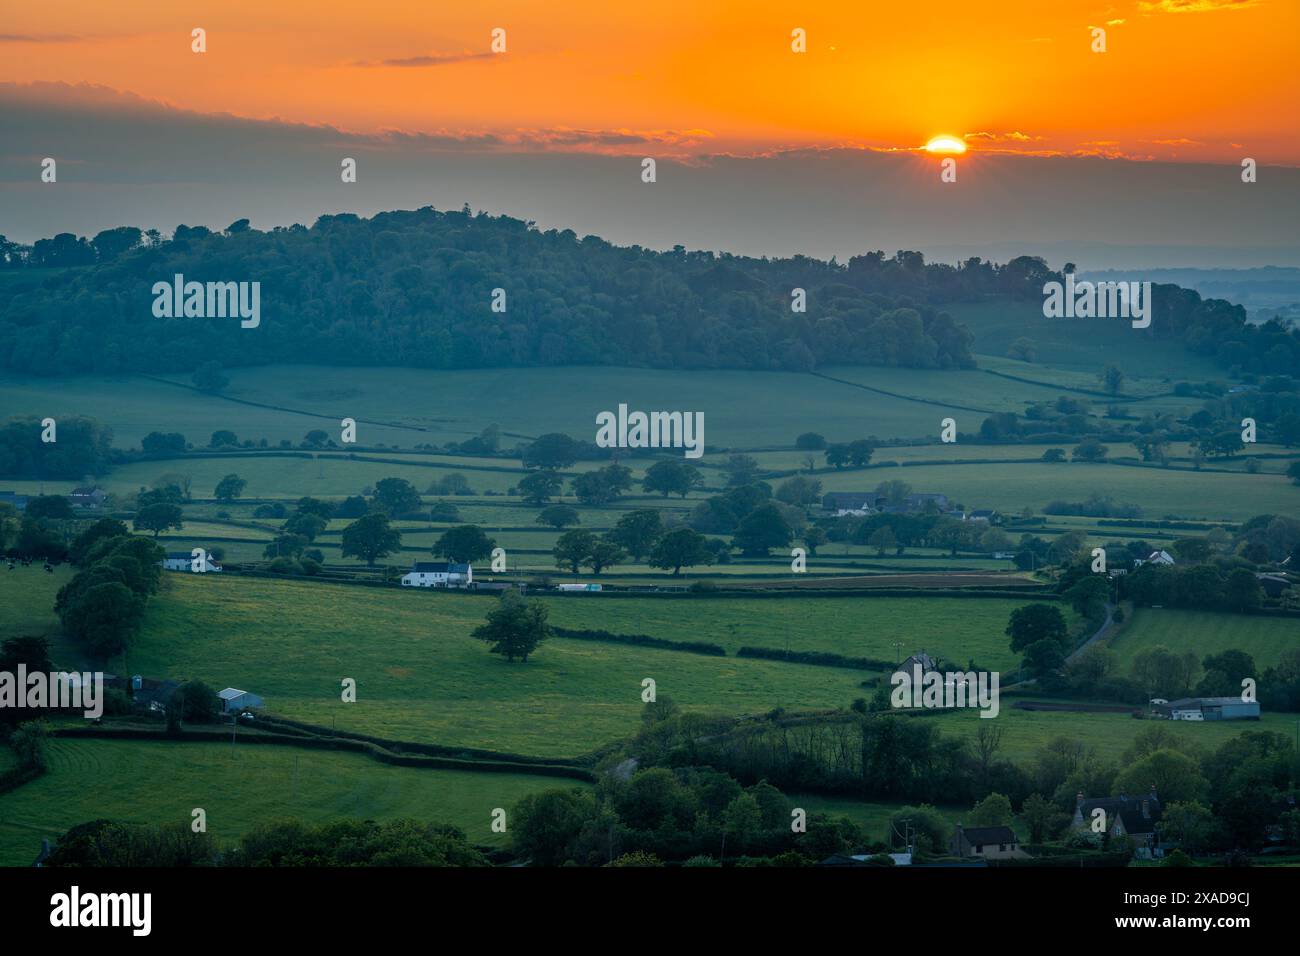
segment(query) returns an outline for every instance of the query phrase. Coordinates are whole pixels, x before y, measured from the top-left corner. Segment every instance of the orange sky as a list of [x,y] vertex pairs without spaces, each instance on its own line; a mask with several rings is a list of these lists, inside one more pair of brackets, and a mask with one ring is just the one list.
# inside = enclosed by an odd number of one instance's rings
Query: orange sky
[[[558,130],[662,132],[666,152],[751,152],[796,145],[918,146],[936,133],[966,134],[974,149],[1004,149],[1216,161],[1252,155],[1262,164],[1300,165],[1300,3],[1295,0],[1018,0],[972,3],[911,0],[809,4],[760,2],[508,2],[455,5],[413,0],[342,3],[325,0],[221,0],[178,5],[172,0],[68,0],[57,5],[4,2],[10,6],[0,24],[0,81],[92,82],[204,112],[329,124],[356,131],[540,132],[529,143],[563,142]],[[199,25],[208,31],[208,53],[191,54],[189,31]],[[1106,26],[1108,52],[1091,53],[1089,26]],[[507,54],[488,54],[492,27],[507,30]],[[808,53],[790,52],[790,30],[807,29]],[[436,65],[384,65],[420,57],[439,59]]]

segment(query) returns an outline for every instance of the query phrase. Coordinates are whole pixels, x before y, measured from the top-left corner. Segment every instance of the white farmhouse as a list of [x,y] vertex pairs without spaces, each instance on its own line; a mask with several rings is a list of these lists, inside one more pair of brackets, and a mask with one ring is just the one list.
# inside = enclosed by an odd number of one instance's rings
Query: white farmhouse
[[164,569],[174,571],[185,571],[201,573],[206,572],[222,572],[222,566],[211,558],[205,550],[203,572],[199,572],[194,566],[195,559],[190,552],[168,552],[160,564]]
[[411,571],[401,577],[401,585],[411,587],[465,587],[472,583],[472,565],[443,562],[415,562]]

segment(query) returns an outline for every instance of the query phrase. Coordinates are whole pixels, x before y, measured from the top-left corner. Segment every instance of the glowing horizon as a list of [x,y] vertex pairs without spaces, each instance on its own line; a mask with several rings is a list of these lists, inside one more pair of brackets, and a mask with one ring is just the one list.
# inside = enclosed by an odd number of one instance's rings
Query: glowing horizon
[[[911,4],[876,5],[868,12],[846,2],[805,14],[774,2],[701,4],[672,0],[652,18],[639,9],[580,1],[559,11],[516,0],[502,0],[486,15],[472,8],[431,11],[417,0],[394,0],[357,15],[352,4],[287,0],[274,8],[253,0],[201,0],[180,13],[162,0],[143,0],[125,9],[71,0],[57,9],[25,6],[8,11],[0,48],[0,83],[58,82],[98,85],[203,113],[329,126],[349,131],[515,138],[523,150],[641,151],[648,140],[664,155],[715,153],[753,154],[784,148],[914,149],[941,128],[980,152],[1096,156],[1192,162],[1235,162],[1249,154],[1265,164],[1300,165],[1300,136],[1291,120],[1300,90],[1295,63],[1300,4],[1206,0],[1195,5],[1119,0],[1104,21],[1087,0],[1008,0],[997,7],[957,0],[938,17],[917,17]],[[207,53],[190,52],[190,30],[199,25],[207,31]],[[1107,32],[1107,52],[1092,53],[1090,30],[1098,22]],[[495,27],[507,30],[506,52],[490,51]],[[806,31],[806,53],[791,51],[794,28]]]
[[960,138],[949,135],[939,135],[930,139],[925,145],[924,149],[929,153],[944,154],[964,154],[968,147]]

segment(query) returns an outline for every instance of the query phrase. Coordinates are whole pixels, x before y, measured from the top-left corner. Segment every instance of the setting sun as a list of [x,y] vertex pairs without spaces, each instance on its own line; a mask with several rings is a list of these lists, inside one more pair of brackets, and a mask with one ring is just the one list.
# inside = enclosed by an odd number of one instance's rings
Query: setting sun
[[949,153],[962,154],[968,149],[963,141],[955,137],[947,135],[940,135],[929,140],[924,147],[927,152],[934,153]]

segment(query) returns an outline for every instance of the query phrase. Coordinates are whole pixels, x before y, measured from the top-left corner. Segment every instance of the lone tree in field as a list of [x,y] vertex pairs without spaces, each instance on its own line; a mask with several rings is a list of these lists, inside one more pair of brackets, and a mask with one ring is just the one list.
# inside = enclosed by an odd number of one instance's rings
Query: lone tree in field
[[376,483],[373,498],[374,505],[394,517],[419,511],[421,507],[420,495],[414,486],[402,478],[390,477],[382,479]]
[[182,522],[183,514],[181,509],[177,504],[163,503],[156,503],[147,506],[138,512],[135,517],[133,523],[134,530],[152,531],[155,540],[162,531],[170,528],[180,530],[183,526]]
[[793,532],[778,508],[770,503],[756,508],[743,518],[733,535],[733,545],[740,548],[746,556],[766,556],[771,548],[787,548],[793,538]]
[[207,361],[198,366],[192,377],[192,381],[196,388],[204,392],[217,393],[223,390],[229,383],[228,377],[224,374],[221,364],[215,361]]
[[1020,652],[1042,640],[1052,640],[1064,647],[1068,639],[1068,631],[1065,619],[1059,608],[1048,604],[1037,603],[1024,606],[1013,611],[1005,632],[1011,639],[1011,651]]
[[639,509],[630,512],[622,517],[608,535],[609,539],[627,550],[637,563],[647,554],[662,535],[664,530],[659,509]]
[[580,517],[578,512],[570,506],[562,504],[556,504],[548,507],[539,513],[535,523],[547,525],[559,531],[569,525],[580,524]]
[[382,558],[395,551],[400,547],[400,531],[390,528],[387,515],[377,512],[365,515],[343,529],[341,540],[343,557],[355,556],[365,561],[372,568],[378,559]]
[[227,475],[220,480],[214,491],[214,496],[218,501],[229,502],[240,497],[246,487],[247,481],[232,473]]
[[626,558],[627,554],[618,544],[606,538],[598,538],[593,543],[583,562],[592,570],[593,574],[598,575],[607,567],[617,564]]
[[568,569],[573,574],[579,573],[579,565],[587,558],[596,542],[596,537],[591,532],[579,529],[564,532],[557,540],[552,553],[559,569]]
[[709,548],[703,535],[689,528],[683,528],[668,532],[659,539],[651,553],[648,563],[652,567],[672,571],[673,576],[679,576],[682,567],[713,564],[714,554]]
[[523,449],[521,458],[523,466],[527,469],[557,470],[569,467],[575,463],[582,450],[581,444],[567,434],[559,433],[549,433],[541,436]]
[[642,481],[643,490],[648,494],[658,492],[664,497],[675,493],[684,499],[692,489],[702,485],[704,481],[703,476],[697,468],[690,464],[674,460],[664,460],[655,463],[648,468]]
[[883,525],[872,533],[868,539],[869,546],[876,548],[878,556],[884,556],[889,551],[897,547],[897,539],[892,529],[887,525]]
[[503,593],[498,605],[488,613],[486,622],[471,633],[473,637],[491,644],[491,652],[505,655],[511,664],[518,658],[523,662],[552,634],[552,627],[547,623],[548,609],[540,600],[526,601],[516,592],[512,590]]
[[496,545],[494,539],[490,538],[476,525],[466,524],[445,531],[434,546],[433,553],[446,557],[451,562],[469,564],[489,557]]
[[543,504],[562,493],[563,479],[557,472],[549,470],[532,472],[520,480],[516,485],[516,489],[522,499],[526,504],[537,505]]

